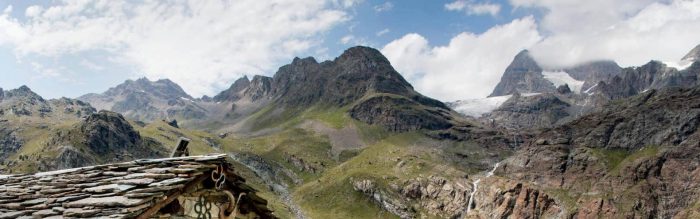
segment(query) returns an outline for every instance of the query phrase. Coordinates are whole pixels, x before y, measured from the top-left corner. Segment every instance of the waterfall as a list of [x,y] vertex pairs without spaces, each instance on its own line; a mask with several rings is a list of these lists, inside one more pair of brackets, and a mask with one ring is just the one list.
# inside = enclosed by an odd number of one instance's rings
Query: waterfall
[[[474,195],[476,192],[479,184],[481,180],[481,178],[474,180],[472,183],[473,188],[471,192],[469,197],[467,209],[467,213],[470,212],[474,199]],[[485,176],[485,178],[487,178],[494,175],[494,173],[500,164],[500,162],[496,163],[491,171],[487,172],[487,173]]]

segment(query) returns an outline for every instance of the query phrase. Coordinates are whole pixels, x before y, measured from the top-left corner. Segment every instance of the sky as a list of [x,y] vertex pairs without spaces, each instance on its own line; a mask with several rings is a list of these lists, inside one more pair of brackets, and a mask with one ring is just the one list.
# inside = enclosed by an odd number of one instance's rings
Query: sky
[[100,93],[129,79],[144,77],[154,80],[168,78],[179,84],[192,96],[213,95],[230,86],[238,77],[258,75],[272,76],[280,66],[291,62],[294,57],[314,56],[318,60],[331,60],[351,46],[362,45],[379,49],[399,72],[422,94],[444,101],[450,101],[484,97],[490,94],[508,65],[519,51],[528,49],[541,66],[560,68],[595,60],[614,60],[624,67],[641,65],[651,60],[676,62],[700,41],[700,0],[400,0],[193,0],[155,1],[69,0],[37,1],[33,0],[0,1],[0,87],[6,90],[26,85],[46,98],[77,97],[87,93]]

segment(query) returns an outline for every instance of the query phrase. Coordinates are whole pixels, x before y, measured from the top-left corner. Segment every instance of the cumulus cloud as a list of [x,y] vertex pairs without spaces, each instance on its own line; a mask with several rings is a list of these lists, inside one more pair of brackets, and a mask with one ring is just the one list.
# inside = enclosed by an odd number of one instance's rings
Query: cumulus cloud
[[[397,69],[413,83],[417,90],[429,96],[445,101],[484,97],[489,94],[499,81],[505,69],[516,53],[523,49],[530,49],[531,53],[542,66],[555,68],[566,67],[593,60],[613,60],[624,66],[636,66],[641,65],[653,59],[664,61],[677,61],[687,52],[700,42],[700,31],[692,31],[700,27],[700,0],[671,0],[665,1],[643,0],[635,1],[617,0],[564,1],[558,0],[509,0],[516,10],[538,11],[543,13],[538,18],[528,17],[514,20],[508,24],[493,27],[480,34],[464,32],[452,38],[449,44],[444,46],[429,45],[429,40],[418,34],[408,34],[387,44],[382,50]],[[477,3],[473,0],[458,0],[444,5],[446,10],[470,12]],[[501,8],[492,11],[485,14],[496,14]]]
[[632,66],[644,64],[651,59],[666,61],[677,61],[688,51],[700,42],[700,31],[690,31],[700,27],[700,0],[681,0],[663,1],[641,0],[637,1],[615,0],[568,1],[546,0],[511,0],[511,4],[520,8],[528,8],[545,9],[545,13],[540,24],[542,31],[547,34],[546,38],[532,48],[532,53],[538,61],[545,65],[556,66],[567,66],[586,61],[604,59],[614,60],[624,66]]
[[451,11],[462,11],[470,15],[486,15],[497,16],[501,9],[501,5],[493,3],[477,2],[472,1],[474,0],[458,0],[444,5],[445,9]]
[[128,2],[104,0],[87,0],[82,1],[59,1],[56,5],[47,7],[31,6],[25,10],[26,19],[18,19],[6,14],[0,15],[0,45],[10,45],[18,57],[33,55],[55,57],[92,51],[99,51],[111,53],[110,60],[129,66],[134,66],[137,71],[152,79],[169,78],[180,84],[192,95],[212,94],[244,74],[271,74],[279,64],[302,52],[319,50],[322,40],[319,35],[350,18],[344,8],[359,4],[359,0],[339,0],[320,1],[316,0],[276,1],[243,0],[231,1],[160,1]]
[[431,46],[426,38],[416,33],[408,34],[387,44],[381,50],[391,62],[393,66],[409,80],[420,93],[446,101],[450,101],[462,99],[484,97],[488,95],[499,81],[502,73],[518,52],[535,44],[541,40],[534,18],[530,16],[514,20],[510,23],[493,27],[483,33],[479,34],[464,32],[452,38],[447,46]]

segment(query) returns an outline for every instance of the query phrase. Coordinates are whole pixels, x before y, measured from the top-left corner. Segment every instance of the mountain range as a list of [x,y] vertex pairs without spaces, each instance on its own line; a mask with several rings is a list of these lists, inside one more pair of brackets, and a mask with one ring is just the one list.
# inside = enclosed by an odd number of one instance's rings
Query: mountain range
[[488,98],[445,103],[425,96],[416,91],[377,49],[359,46],[348,49],[336,59],[320,62],[312,57],[294,59],[270,77],[259,75],[237,79],[229,88],[212,97],[193,98],[178,85],[167,79],[152,81],[145,78],[127,81],[100,94],[88,94],[75,99],[45,100],[25,86],[0,93],[0,175],[68,168],[133,159],[165,156],[181,136],[192,139],[190,149],[193,154],[224,152],[229,154],[237,169],[261,194],[280,218],[642,218],[700,218],[700,138],[698,132],[700,100],[700,46],[693,49],[675,66],[654,60],[642,66],[622,68],[612,61],[596,61],[559,69],[543,68],[526,50],[517,54]]

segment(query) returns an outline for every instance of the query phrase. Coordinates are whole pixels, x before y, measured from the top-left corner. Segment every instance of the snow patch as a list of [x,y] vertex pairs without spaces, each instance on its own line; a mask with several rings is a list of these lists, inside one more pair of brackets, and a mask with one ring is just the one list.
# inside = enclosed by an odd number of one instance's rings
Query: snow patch
[[183,100],[187,100],[191,102],[193,102],[195,101],[189,98],[183,97],[179,97]]
[[558,87],[565,84],[568,84],[569,88],[575,93],[580,93],[582,87],[585,82],[586,81],[579,81],[571,77],[567,72],[561,71],[543,71],[542,73],[545,79],[551,82],[556,87]]
[[[505,95],[503,96],[499,96],[482,98],[462,100],[454,102],[450,104],[454,110],[464,115],[475,117],[477,118],[482,116],[484,114],[489,113],[501,106],[505,102],[513,95]],[[524,96],[532,96],[540,94],[538,93],[526,93],[520,95]]]
[[691,66],[693,62],[689,62],[687,61],[683,62],[683,61],[679,63],[677,62],[667,61],[663,61],[662,63],[669,67],[675,68],[680,71],[685,69]]
[[598,86],[598,84],[597,84],[593,86],[592,86],[585,91],[583,92],[586,94],[590,94],[590,93],[594,88]]
[[483,98],[475,99],[470,99],[457,101],[453,103],[453,109],[458,112],[467,116],[480,117],[484,114],[491,112],[500,106],[513,95],[506,95],[504,96],[499,96]]

